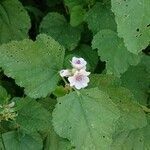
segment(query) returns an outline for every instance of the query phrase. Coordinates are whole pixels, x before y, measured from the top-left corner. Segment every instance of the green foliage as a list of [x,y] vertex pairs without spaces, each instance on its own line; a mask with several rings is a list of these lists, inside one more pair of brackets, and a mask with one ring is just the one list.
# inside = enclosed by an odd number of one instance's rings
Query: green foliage
[[17,84],[23,87],[25,87],[25,93],[29,96],[34,98],[46,96],[48,93],[53,91],[56,87],[56,85],[59,79],[59,76],[58,71],[61,69],[64,57],[64,48],[57,42],[53,39],[43,34],[38,36],[36,41],[34,43],[32,40],[26,39],[22,41],[18,42],[14,41],[7,44],[2,45],[0,48],[0,65],[4,70],[5,74],[15,79]]
[[30,19],[25,9],[22,5],[18,0],[1,0],[0,3],[0,44],[2,43],[6,43],[12,40],[21,40],[28,37],[28,30],[29,30],[31,25],[30,24]]
[[[148,0],[45,0],[0,0],[0,150],[150,150],[150,44],[150,1]],[[87,89],[77,90],[79,87]]]

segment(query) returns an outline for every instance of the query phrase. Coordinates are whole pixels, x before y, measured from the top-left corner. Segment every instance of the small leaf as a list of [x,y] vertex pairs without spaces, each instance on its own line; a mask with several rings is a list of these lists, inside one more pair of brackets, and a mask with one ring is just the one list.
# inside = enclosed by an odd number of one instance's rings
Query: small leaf
[[76,6],[75,6],[71,9],[70,16],[70,24],[75,27],[76,26],[80,25],[83,21],[84,20],[85,10],[86,9],[82,9],[84,8],[80,5]]
[[107,8],[104,4],[100,3],[96,3],[86,14],[85,16],[85,20],[88,24],[89,30],[90,28],[95,35],[98,31],[99,31],[103,29],[110,29],[114,31],[116,31],[116,25],[114,16],[110,9]]
[[119,117],[120,115],[118,110],[116,106],[112,102],[109,98],[107,94],[104,93],[96,88],[92,89],[86,90],[81,91],[80,95],[79,95],[75,92],[73,92],[61,98],[58,98],[58,102],[54,111],[53,112],[53,123],[55,131],[62,137],[67,138],[71,141],[72,145],[76,147],[76,149],[84,150],[87,149],[92,150],[105,149],[109,149],[112,141],[112,135],[114,131],[114,127],[115,123]]
[[63,15],[61,15],[57,13],[48,13],[46,17],[45,16],[40,26],[40,33],[45,33],[51,36],[57,41],[61,44],[66,48],[70,50],[72,50],[77,46],[80,39],[80,36],[81,32],[79,28],[76,28],[69,25],[71,24],[67,23],[67,22]]
[[59,73],[58,75],[59,70],[61,70],[63,64],[64,54],[64,48],[52,38],[43,34],[42,34],[38,36],[36,41],[34,43],[32,40],[26,39],[20,42],[14,41],[7,44],[3,44],[0,48],[0,66],[4,69],[4,73],[8,76],[14,78],[17,84],[22,87],[25,87],[25,93],[29,96],[33,98],[45,97],[48,93],[53,91],[56,87],[59,80]]
[[0,104],[4,104],[7,103],[7,102],[9,98],[9,97],[6,90],[0,85]]

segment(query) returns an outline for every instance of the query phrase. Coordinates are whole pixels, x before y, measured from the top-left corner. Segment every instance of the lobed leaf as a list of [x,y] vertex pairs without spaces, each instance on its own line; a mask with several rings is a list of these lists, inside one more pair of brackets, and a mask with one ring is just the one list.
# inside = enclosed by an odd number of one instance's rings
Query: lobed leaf
[[73,92],[63,97],[59,98],[58,97],[58,102],[54,111],[53,112],[53,123],[55,131],[62,137],[69,139],[71,141],[72,145],[76,147],[76,149],[84,150],[86,149],[91,150],[106,149],[106,150],[110,148],[110,145],[112,141],[112,135],[115,129],[114,127],[115,123],[120,116],[119,110],[109,98],[108,95],[101,91],[96,88],[92,89],[84,90],[79,94]]
[[117,76],[119,76],[127,70],[130,65],[136,65],[138,64],[140,60],[140,56],[133,54],[128,51],[124,45],[123,39],[119,38],[115,32],[110,30],[100,30],[94,37],[92,43],[92,48],[95,49],[97,48],[98,49],[98,53],[102,61],[106,61],[106,65],[107,73],[109,74],[113,74]]
[[59,76],[58,71],[60,71],[63,64],[64,54],[64,48],[52,38],[43,34],[42,34],[38,36],[36,41],[34,43],[32,40],[26,39],[20,42],[14,41],[7,44],[2,45],[0,48],[0,66],[4,69],[4,73],[9,77],[10,77],[14,78],[17,84],[22,87],[25,87],[25,93],[29,96],[33,98],[45,97],[48,93],[53,91],[56,87],[59,80]]

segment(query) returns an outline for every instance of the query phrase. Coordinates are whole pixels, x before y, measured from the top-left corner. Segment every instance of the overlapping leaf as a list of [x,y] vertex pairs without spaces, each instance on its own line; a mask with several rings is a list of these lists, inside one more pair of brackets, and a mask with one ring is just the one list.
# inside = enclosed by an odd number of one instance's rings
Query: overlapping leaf
[[0,44],[2,43],[6,43],[12,40],[21,40],[28,37],[28,32],[30,28],[30,19],[26,11],[22,5],[18,0],[4,0],[0,1]]
[[148,68],[149,68],[148,66],[146,67],[143,62],[138,65],[134,67],[130,67],[121,77],[122,82],[122,86],[123,86],[131,90],[133,93],[137,101],[141,103],[142,104],[146,105],[148,96],[148,92],[150,84],[150,79],[149,72]]
[[98,31],[105,29],[110,29],[114,31],[116,31],[116,25],[115,21],[114,16],[110,9],[107,8],[104,4],[100,3],[96,3],[93,7],[93,8],[88,11],[90,12],[87,12],[85,16],[85,20],[88,24],[88,26],[92,31],[95,35]]
[[38,36],[36,41],[34,43],[32,40],[26,39],[22,41],[18,42],[10,42],[9,44],[5,44],[0,47],[0,67],[2,67],[3,68],[6,75],[15,79],[17,84],[21,86],[21,87],[25,87],[25,93],[29,96],[34,98],[45,97],[48,93],[53,91],[55,88],[59,79],[59,75],[58,72],[61,68],[63,64],[64,54],[64,48],[52,38],[43,34]]
[[126,47],[124,46],[123,39],[119,38],[115,32],[110,30],[101,30],[95,35],[93,41],[92,40],[92,45],[93,49],[97,48],[98,49],[98,53],[101,59],[101,60],[106,61],[106,65],[107,73],[109,74],[113,74],[117,76],[120,76],[120,74],[125,72],[131,64],[132,65],[137,65],[140,60],[140,57],[137,55],[135,55],[127,51]]
[[70,25],[66,20],[63,15],[61,15],[57,13],[48,13],[46,17],[43,20],[40,26],[40,32],[42,33],[46,33],[48,35],[52,36],[52,37],[66,48],[70,50],[74,49],[77,45],[80,39],[80,34],[81,32],[79,28],[75,28],[71,26]]
[[129,131],[134,129],[141,128],[145,127],[147,125],[147,121],[146,116],[141,107],[136,103],[134,103],[134,99],[133,95],[129,90],[124,88],[120,86],[120,82],[115,77],[108,75],[93,75],[91,78],[91,86],[99,87],[99,89],[107,93],[111,99],[117,106],[119,109],[121,113],[120,115],[121,115],[116,126],[116,134],[123,131]]
[[6,90],[0,85],[0,104],[2,104],[6,102],[9,98],[9,97]]
[[71,146],[70,142],[66,139],[64,139],[60,137],[52,130],[51,131],[48,135],[46,139],[45,150],[71,150],[72,149]]
[[117,23],[117,28],[119,36],[123,38],[125,43],[125,45],[129,51],[136,54],[140,52],[140,51],[144,49],[149,45],[150,37],[150,24],[149,20],[150,16],[150,10],[149,12],[150,6],[150,1],[148,0],[111,0],[112,4],[112,11],[114,12],[116,21]]
[[19,99],[21,98],[17,99],[13,99],[16,101],[16,106],[18,110],[18,115],[16,119],[16,122],[20,128],[24,130],[28,133],[38,131],[42,131],[47,130],[51,128],[51,114],[37,102],[34,99],[26,98]]
[[150,135],[150,127],[149,125],[141,129],[133,130],[129,133],[123,133],[118,136],[114,141],[112,145],[112,150],[134,150],[132,149],[137,150],[149,150],[150,146],[150,141],[149,143]]
[[15,131],[11,131],[6,133],[5,132],[2,136],[3,138],[3,142],[6,150],[42,150],[43,142],[42,144],[42,139],[41,139],[39,134],[36,133],[36,134],[31,135],[25,134]]
[[99,90],[94,88],[94,89],[85,90],[81,91],[81,94],[77,94],[76,92],[73,92],[61,98],[58,98],[58,103],[53,113],[53,123],[55,130],[61,137],[68,138],[76,148],[77,149],[84,150],[86,149],[91,150],[89,149],[96,150],[101,149],[106,150],[110,148],[110,145],[112,141],[112,135],[115,129],[114,127],[115,123],[120,116],[119,111],[112,101],[109,99],[108,95]]

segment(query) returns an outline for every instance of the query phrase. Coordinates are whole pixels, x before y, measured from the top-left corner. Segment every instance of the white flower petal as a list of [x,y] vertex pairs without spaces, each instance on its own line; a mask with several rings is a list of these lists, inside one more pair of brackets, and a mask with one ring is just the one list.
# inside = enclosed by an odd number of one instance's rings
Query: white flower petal
[[72,76],[68,78],[69,83],[70,81],[70,86],[74,86],[76,81],[75,80],[74,76]]
[[84,69],[82,68],[86,69],[86,66],[87,62],[82,58],[73,57],[71,63],[74,68],[79,69]]
[[66,70],[62,70],[59,72],[61,77],[67,77],[71,76],[71,71],[67,69]]

